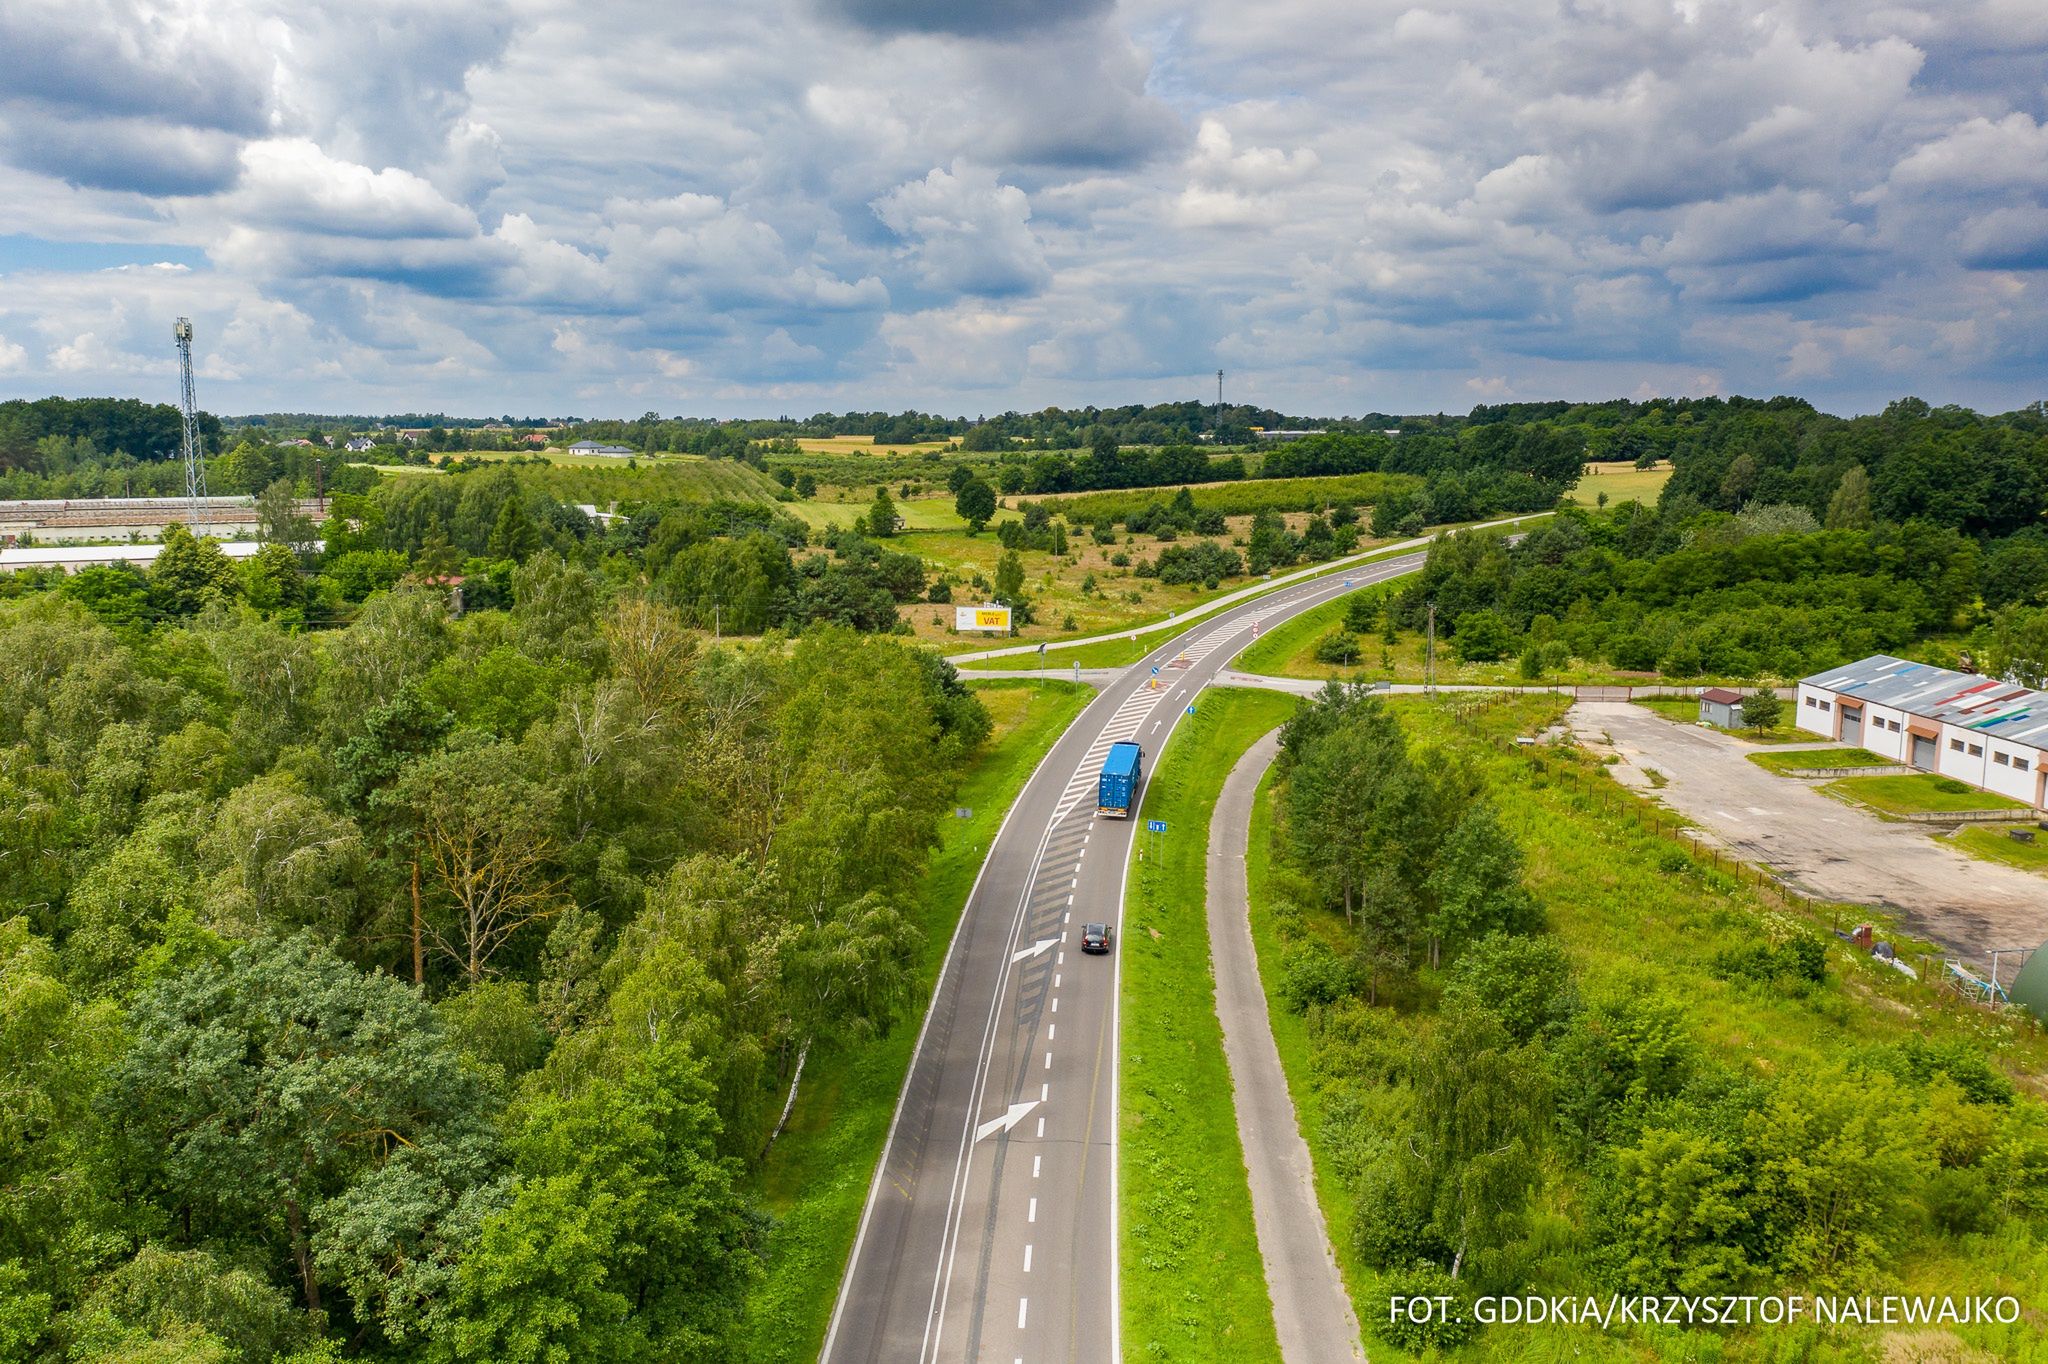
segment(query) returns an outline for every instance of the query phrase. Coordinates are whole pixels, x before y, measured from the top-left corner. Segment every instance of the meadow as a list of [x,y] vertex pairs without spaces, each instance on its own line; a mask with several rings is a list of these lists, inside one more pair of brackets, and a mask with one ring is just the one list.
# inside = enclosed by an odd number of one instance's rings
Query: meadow
[[[1587,463],[1579,482],[1567,496],[1567,501],[1582,506],[1616,505],[1629,501],[1637,501],[1647,505],[1655,504],[1664,486],[1672,476],[1673,470],[1669,461],[1661,461],[1649,469],[1637,469],[1632,464]],[[1602,493],[1606,495],[1605,505],[1600,501]]]

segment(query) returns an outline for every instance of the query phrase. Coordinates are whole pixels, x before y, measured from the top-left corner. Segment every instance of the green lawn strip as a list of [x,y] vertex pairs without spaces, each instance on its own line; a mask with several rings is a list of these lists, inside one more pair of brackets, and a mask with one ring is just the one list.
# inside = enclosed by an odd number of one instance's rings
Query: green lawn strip
[[1364,1291],[1372,1281],[1370,1271],[1358,1255],[1352,1232],[1354,1210],[1329,1150],[1325,1123],[1326,1095],[1315,1085],[1311,1065],[1312,1042],[1305,1019],[1277,1002],[1282,945],[1274,915],[1275,899],[1273,846],[1275,782],[1270,768],[1259,787],[1250,824],[1246,853],[1250,927],[1270,1023],[1300,1130],[1311,1154],[1314,1185],[1334,1254],[1355,1314],[1363,1318]]
[[[818,1044],[809,1057],[792,1120],[755,1180],[755,1196],[776,1218],[767,1246],[767,1269],[750,1294],[748,1361],[814,1360],[821,1348],[841,1279],[919,1030],[920,1017],[907,1017],[884,1038],[851,1049]],[[1070,684],[999,680],[974,684],[998,725],[996,735],[968,770],[954,800],[974,815],[945,824],[913,912],[923,935],[918,957],[917,996],[927,1002],[957,921],[999,824],[1042,756],[1095,693]]]
[[1818,749],[1782,749],[1746,754],[1748,761],[1771,772],[1782,774],[1795,771],[1899,765],[1898,761],[1860,748],[1822,748]]
[[[1351,596],[1314,607],[1273,628],[1243,652],[1235,667],[1258,675],[1309,679],[1380,680],[1413,683],[1424,681],[1426,640],[1421,632],[1402,630],[1389,645],[1376,630],[1358,637],[1359,660],[1351,665],[1320,662],[1314,655],[1319,639],[1342,625]],[[1528,679],[1521,674],[1518,658],[1468,663],[1459,662],[1449,641],[1440,637],[1436,653],[1436,681],[1443,685],[1512,686],[1705,686],[1720,682],[1740,686],[1741,679],[1673,678],[1620,673],[1595,661],[1576,660],[1573,666]],[[1697,701],[1687,696],[1638,701],[1687,722],[1697,718]],[[1814,735],[1786,728],[1769,732],[1762,742],[1813,741]],[[1383,593],[1400,590],[1400,582],[1365,590]],[[1752,731],[1739,731],[1738,736],[1755,742]]]
[[1157,860],[1133,859],[1124,915],[1120,1053],[1121,1215],[1123,1326],[1128,1357],[1185,1360],[1278,1360],[1278,1347],[1256,1234],[1214,993],[1205,917],[1206,849],[1211,812],[1230,769],[1256,738],[1294,713],[1296,698],[1263,691],[1223,689],[1201,692],[1195,715],[1182,717],[1146,786],[1140,817],[1168,823],[1164,836],[1137,831],[1140,850],[1149,852],[1157,839]]
[[[1959,829],[1950,840],[1960,850],[1975,857],[2038,873],[2048,874],[2048,831],[2041,831],[2036,824],[2014,825],[1990,825],[1980,824]],[[2035,842],[2022,842],[2009,837],[2009,831],[2015,828],[2036,833]]]
[[1944,790],[1940,784],[1944,779],[1928,772],[1898,775],[1843,778],[1827,783],[1822,789],[1886,813],[1947,813],[1979,810],[2028,809],[2022,802],[1965,785],[1962,790]]

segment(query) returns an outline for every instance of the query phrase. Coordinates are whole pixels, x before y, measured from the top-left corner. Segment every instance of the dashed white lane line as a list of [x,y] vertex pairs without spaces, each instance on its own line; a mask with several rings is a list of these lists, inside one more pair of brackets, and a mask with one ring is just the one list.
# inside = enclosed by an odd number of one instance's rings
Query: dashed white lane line
[[1056,1040],[1056,1024],[1049,1023],[1047,1039],[1049,1042]]
[[1023,1272],[1029,1273],[1031,1271],[1033,1247],[1028,1243],[1024,1249],[1024,1253]]
[[[1049,1083],[1042,1083],[1041,1090],[1041,1103],[1049,1101]],[[1041,1117],[1040,1122],[1041,1133],[1042,1129],[1043,1119]]]
[[1044,1137],[1044,1117],[1037,1118],[1036,1132],[1036,1136],[1040,1138]]
[[1052,1053],[1049,1049],[1045,1054],[1044,1069],[1050,1069],[1052,1062]]
[[1054,988],[1059,988],[1060,984],[1060,975],[1056,972],[1054,983]]
[[1037,1199],[1033,1197],[1029,1199],[1027,1214],[1027,1223],[1033,1223],[1036,1221]]
[[1050,1011],[1053,1013],[1057,1013],[1058,1009],[1058,1001],[1057,997],[1053,997],[1051,1001],[1051,1007]]
[[1040,1178],[1042,1156],[1034,1155],[1032,1175],[1033,1179]]
[[1020,1298],[1018,1318],[1018,1330],[1026,1329],[1028,1313],[1028,1298]]
[[1057,954],[1057,958],[1056,965],[1063,965],[1064,955],[1063,951],[1059,951]]

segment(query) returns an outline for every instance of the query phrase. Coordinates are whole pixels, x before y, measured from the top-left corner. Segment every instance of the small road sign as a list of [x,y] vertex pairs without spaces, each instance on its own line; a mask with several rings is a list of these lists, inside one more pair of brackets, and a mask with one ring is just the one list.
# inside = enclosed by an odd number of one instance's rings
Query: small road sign
[[956,807],[954,812],[956,817],[964,820],[972,817],[974,811],[969,807]]
[[1148,831],[1154,833],[1163,833],[1167,831],[1167,822],[1162,820],[1147,820],[1147,827]]

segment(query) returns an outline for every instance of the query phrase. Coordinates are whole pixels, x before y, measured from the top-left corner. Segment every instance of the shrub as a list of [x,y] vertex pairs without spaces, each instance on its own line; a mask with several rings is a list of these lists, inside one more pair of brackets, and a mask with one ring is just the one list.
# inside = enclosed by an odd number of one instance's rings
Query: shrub
[[1326,1005],[1357,991],[1356,973],[1320,937],[1308,936],[1287,944],[1282,953],[1279,993],[1282,1002],[1292,1013],[1303,1014],[1312,1006]]
[[1314,651],[1316,661],[1327,664],[1348,666],[1356,663],[1360,656],[1359,637],[1342,627],[1328,632],[1318,639]]

